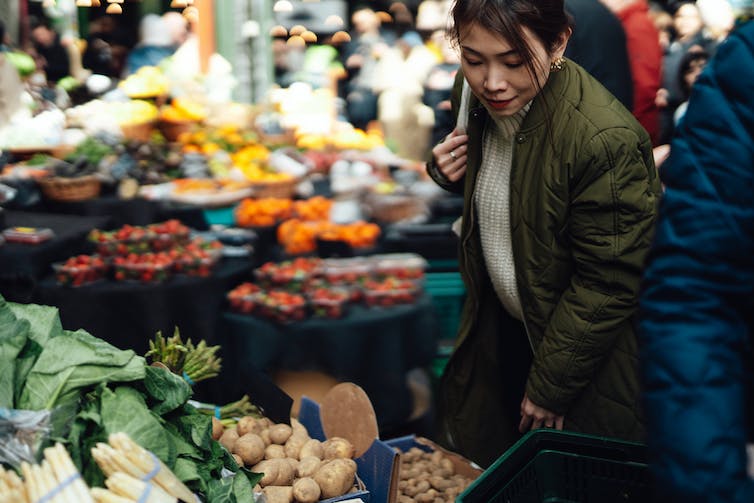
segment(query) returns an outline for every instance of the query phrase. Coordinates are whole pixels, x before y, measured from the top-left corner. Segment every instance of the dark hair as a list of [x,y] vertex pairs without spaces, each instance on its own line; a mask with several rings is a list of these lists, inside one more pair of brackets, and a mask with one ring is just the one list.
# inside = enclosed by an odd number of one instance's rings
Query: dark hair
[[4,22],[0,19],[0,45],[4,44],[6,29]]
[[685,75],[691,70],[692,64],[699,62],[705,63],[709,60],[710,56],[708,52],[701,48],[693,48],[685,53],[680,61],[678,75],[677,75],[679,86],[687,100],[691,90],[685,80]]
[[534,51],[525,40],[523,28],[528,28],[543,44],[548,52],[555,49],[562,35],[572,24],[569,15],[565,12],[563,0],[455,0],[452,10],[453,25],[450,29],[450,37],[457,46],[460,42],[461,32],[472,24],[476,24],[504,38],[517,53],[521,55],[533,79],[536,74],[534,66]]

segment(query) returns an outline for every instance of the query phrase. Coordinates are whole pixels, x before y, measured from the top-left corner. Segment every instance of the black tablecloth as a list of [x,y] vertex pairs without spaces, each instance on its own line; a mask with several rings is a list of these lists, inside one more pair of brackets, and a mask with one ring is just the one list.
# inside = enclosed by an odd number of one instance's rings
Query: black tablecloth
[[277,324],[252,316],[229,313],[222,314],[220,343],[233,355],[237,367],[230,372],[240,384],[245,380],[248,372],[258,369],[270,372],[277,370],[316,370],[325,372],[340,380],[354,382],[363,388],[372,400],[380,428],[386,430],[405,423],[413,409],[413,399],[406,385],[406,373],[412,369],[429,365],[435,355],[439,328],[430,297],[422,295],[415,304],[385,308],[368,308],[362,305],[351,305],[345,317],[339,320],[315,319],[284,325]]
[[57,261],[61,261],[73,255],[87,251],[86,235],[93,228],[108,225],[108,217],[90,217],[29,212],[7,210],[5,218],[7,227],[21,226],[26,227],[46,227],[53,230],[54,238],[38,244],[28,244],[6,243],[0,247],[0,293],[9,300],[21,302],[28,302],[37,280],[46,274],[51,273],[50,264]]
[[134,225],[145,225],[170,219],[175,218],[187,225],[198,230],[206,230],[208,226],[201,207],[161,201],[151,201],[140,198],[126,199],[120,199],[113,195],[107,195],[96,198],[78,202],[59,202],[44,200],[35,208],[46,211],[65,214],[88,215],[104,215],[110,217],[112,228],[119,227],[125,224]]
[[82,328],[94,335],[124,349],[132,349],[142,355],[148,348],[148,342],[159,329],[166,335],[171,335],[175,326],[179,327],[184,339],[189,338],[196,342],[204,338],[209,345],[216,344],[216,327],[225,297],[225,293],[237,284],[248,278],[250,263],[248,259],[225,259],[220,262],[211,276],[207,278],[191,277],[179,275],[157,284],[106,281],[74,288],[58,285],[51,276],[40,281],[32,302],[59,307],[63,327],[72,330]]

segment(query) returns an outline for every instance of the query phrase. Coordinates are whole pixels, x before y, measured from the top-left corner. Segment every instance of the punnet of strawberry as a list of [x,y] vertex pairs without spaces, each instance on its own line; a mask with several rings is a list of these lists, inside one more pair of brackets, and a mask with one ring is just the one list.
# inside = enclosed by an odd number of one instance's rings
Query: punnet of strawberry
[[169,279],[174,260],[169,253],[161,252],[157,253],[131,254],[124,256],[118,256],[113,258],[112,264],[114,271],[114,278],[117,280],[135,280],[146,283],[159,282]]
[[351,298],[351,292],[347,289],[335,287],[331,288],[325,287],[319,287],[307,290],[307,295],[312,311],[313,316],[318,317],[334,319],[341,318],[344,314],[346,306]]
[[186,226],[176,219],[171,219],[166,221],[149,225],[147,229],[151,234],[150,246],[153,251],[163,251],[169,249],[174,246],[184,244],[188,242],[190,233],[190,229]]
[[250,282],[244,282],[237,286],[226,294],[230,306],[233,311],[245,314],[250,314],[254,312],[256,304],[255,294],[257,294],[262,290],[259,286]]
[[263,316],[279,323],[284,323],[304,320],[307,315],[307,303],[304,296],[294,293],[282,290],[269,290],[260,292],[255,297],[259,313]]
[[127,224],[116,230],[112,231],[105,231],[97,229],[92,230],[88,236],[89,241],[95,244],[98,254],[105,256],[124,255],[131,253],[143,253],[151,251],[151,244],[154,234],[146,228],[139,226],[132,226]]
[[103,258],[97,255],[79,255],[68,258],[65,262],[52,264],[57,282],[62,285],[77,287],[94,282],[103,278],[107,270],[107,266]]
[[363,287],[364,300],[367,305],[372,306],[388,307],[400,304],[409,304],[415,302],[421,289],[413,281],[390,276],[380,280],[371,279],[364,282]]

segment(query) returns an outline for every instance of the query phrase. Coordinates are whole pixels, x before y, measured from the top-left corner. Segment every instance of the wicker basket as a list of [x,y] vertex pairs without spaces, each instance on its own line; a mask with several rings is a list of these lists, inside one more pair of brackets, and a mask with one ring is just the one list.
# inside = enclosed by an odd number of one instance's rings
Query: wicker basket
[[300,181],[299,178],[292,178],[278,181],[262,182],[252,182],[251,187],[253,191],[253,197],[258,198],[294,198],[296,187]]
[[383,223],[393,223],[418,217],[428,211],[427,205],[419,197],[406,194],[387,194],[385,195],[372,193],[367,196],[365,202],[373,219]]
[[200,123],[190,120],[178,121],[162,120],[162,119],[158,121],[157,126],[159,130],[165,138],[167,140],[171,142],[176,142],[182,133],[191,131],[193,127]]
[[149,141],[156,125],[156,121],[150,121],[146,122],[133,124],[121,124],[121,128],[123,135],[126,139],[146,142]]
[[44,196],[49,200],[65,202],[71,202],[87,200],[97,197],[100,193],[101,186],[100,181],[96,176],[90,175],[77,178],[50,177],[39,179],[38,183]]

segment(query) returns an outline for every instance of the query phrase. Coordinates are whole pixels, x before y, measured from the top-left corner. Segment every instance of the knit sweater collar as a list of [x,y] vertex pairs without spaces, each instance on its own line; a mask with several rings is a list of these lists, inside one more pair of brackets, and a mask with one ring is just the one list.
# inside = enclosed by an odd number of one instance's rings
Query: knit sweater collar
[[531,100],[514,115],[501,117],[491,114],[490,115],[499,133],[506,139],[512,138],[518,131],[531,106]]

